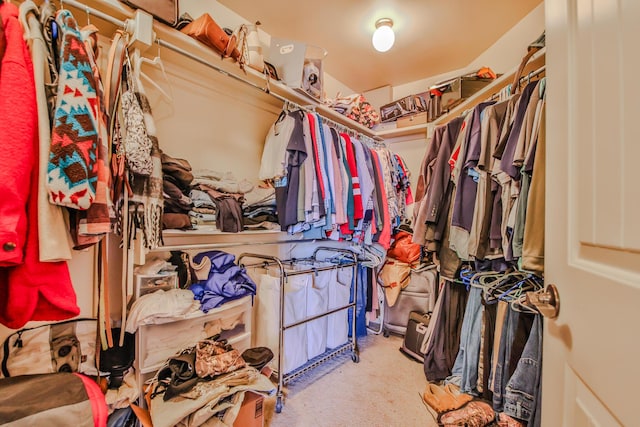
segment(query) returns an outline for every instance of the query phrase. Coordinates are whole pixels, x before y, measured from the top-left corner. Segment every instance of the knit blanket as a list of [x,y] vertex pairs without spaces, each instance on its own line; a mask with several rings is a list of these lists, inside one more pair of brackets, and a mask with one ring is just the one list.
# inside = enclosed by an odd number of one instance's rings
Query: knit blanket
[[142,231],[143,243],[146,248],[153,249],[162,245],[163,183],[162,164],[161,157],[162,153],[156,135],[156,129],[154,120],[152,116],[152,110],[140,79],[133,74],[132,78],[134,92],[142,112],[144,125],[147,137],[151,144],[151,152],[152,166],[150,175],[146,176],[130,171],[129,182],[133,194],[129,201],[129,222]]
[[87,210],[77,211],[75,215],[70,215],[70,219],[75,249],[81,249],[99,242],[101,238],[111,231],[112,225],[112,220],[115,216],[110,192],[111,178],[109,167],[109,137],[107,129],[107,119],[102,82],[97,62],[99,56],[98,39],[98,30],[93,24],[83,28],[81,32],[91,66],[96,90],[96,103],[92,105],[92,114],[97,118],[95,123],[98,136],[97,159],[97,174],[95,200]]
[[52,203],[77,209],[88,209],[95,199],[98,176],[98,156],[99,136],[96,126],[97,120],[93,106],[98,103],[96,87],[89,57],[79,29],[70,11],[60,9],[56,18],[62,40],[60,52],[60,70],[49,160],[47,176],[50,200]]

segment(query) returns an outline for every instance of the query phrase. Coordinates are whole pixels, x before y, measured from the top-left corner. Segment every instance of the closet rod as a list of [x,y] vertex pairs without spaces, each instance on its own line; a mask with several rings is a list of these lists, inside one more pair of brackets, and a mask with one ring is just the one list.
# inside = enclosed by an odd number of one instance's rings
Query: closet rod
[[86,12],[88,14],[97,17],[114,25],[121,28],[125,29],[125,22],[94,8],[87,6],[79,1],[73,0],[61,0],[60,3],[63,8],[65,4]]
[[178,250],[188,250],[211,249],[216,249],[232,247],[247,246],[249,245],[254,246],[270,245],[292,243],[290,244],[301,243],[314,242],[318,239],[299,239],[295,240],[280,240],[261,242],[243,242],[221,243],[192,244],[186,245],[165,245],[154,249],[150,249],[149,252],[158,252]]
[[[315,273],[324,271],[328,271],[336,269],[348,267],[352,267],[357,264],[354,262],[349,262],[349,263],[330,265],[332,266],[316,267],[312,267],[301,270],[285,271],[284,273],[286,278],[287,277]],[[274,265],[292,264],[298,261],[311,261],[308,259],[295,259],[290,261],[274,262],[276,261],[257,263],[244,265],[244,267],[249,268],[267,268]]]
[[544,72],[545,72],[546,68],[546,65],[544,65],[539,68],[535,70],[530,72],[526,75],[521,77],[520,79],[520,83],[521,83],[526,79],[530,79],[539,75]]

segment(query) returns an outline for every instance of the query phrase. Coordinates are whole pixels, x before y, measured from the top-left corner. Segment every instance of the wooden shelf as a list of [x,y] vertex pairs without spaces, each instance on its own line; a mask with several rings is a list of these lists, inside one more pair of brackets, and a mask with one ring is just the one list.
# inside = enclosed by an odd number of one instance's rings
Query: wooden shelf
[[169,229],[163,230],[163,237],[186,237],[206,235],[206,236],[225,235],[235,236],[242,235],[260,235],[269,234],[273,235],[278,234],[283,234],[288,235],[288,234],[279,230],[245,230],[239,233],[223,232],[212,226],[202,226],[191,230]]
[[431,126],[431,123],[422,123],[415,125],[406,127],[391,129],[384,130],[376,132],[376,136],[381,138],[387,142],[398,142],[402,140],[414,139],[421,136],[425,136],[426,138],[428,128]]

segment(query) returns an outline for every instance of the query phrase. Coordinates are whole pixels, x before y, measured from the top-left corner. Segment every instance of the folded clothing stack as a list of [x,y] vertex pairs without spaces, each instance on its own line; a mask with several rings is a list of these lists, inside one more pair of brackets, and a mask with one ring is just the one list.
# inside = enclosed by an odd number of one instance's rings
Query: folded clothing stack
[[243,221],[244,229],[257,230],[255,229],[280,230],[280,226],[278,220],[276,208],[275,189],[271,187],[256,186],[249,192],[245,194],[245,201],[243,205]]
[[174,158],[164,153],[162,155],[163,185],[164,204],[163,225],[163,229],[191,229],[192,225],[188,213],[193,208],[193,203],[189,195],[193,179],[194,179],[191,166],[187,160]]
[[[215,220],[216,227],[222,232],[238,232],[243,230],[242,211],[242,205],[244,201],[244,194],[251,191],[254,187],[252,183],[247,180],[237,180],[231,172],[223,173],[205,169],[194,171],[195,178],[193,182],[192,195],[198,198],[200,204],[199,211],[193,210],[191,214],[193,218],[198,225]],[[202,211],[205,202],[208,195],[214,207],[209,211]],[[193,190],[199,191],[194,195]]]

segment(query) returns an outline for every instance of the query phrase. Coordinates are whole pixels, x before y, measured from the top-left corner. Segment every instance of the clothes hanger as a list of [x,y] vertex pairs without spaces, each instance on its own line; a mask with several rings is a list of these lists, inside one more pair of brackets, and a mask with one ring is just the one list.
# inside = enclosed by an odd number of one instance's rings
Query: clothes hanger
[[526,294],[526,292],[539,290],[543,288],[543,284],[538,282],[537,277],[532,274],[526,274],[525,277],[510,288],[504,291],[499,295],[497,297],[498,300],[507,301],[512,301],[520,297],[521,295]]
[[522,294],[510,302],[510,307],[515,311],[522,313],[535,314],[539,315],[540,313],[536,308],[529,305],[526,294]]
[[[165,100],[169,102],[173,102],[173,93],[170,81],[168,77],[162,60],[160,54],[160,44],[159,39],[157,39],[158,47],[158,52],[156,57],[152,59],[149,59],[141,55],[137,56],[137,61],[135,71],[137,76],[144,79],[145,81],[157,89]],[[157,82],[152,79],[141,70],[143,64],[148,64],[158,69],[167,85],[170,91],[167,91],[160,86]]]
[[479,278],[479,283],[484,286],[483,298],[485,302],[489,304],[498,302],[499,300],[498,296],[503,294],[506,291],[515,289],[514,284],[514,280],[522,281],[525,278],[522,272],[516,270],[510,272],[497,275],[486,275]]

